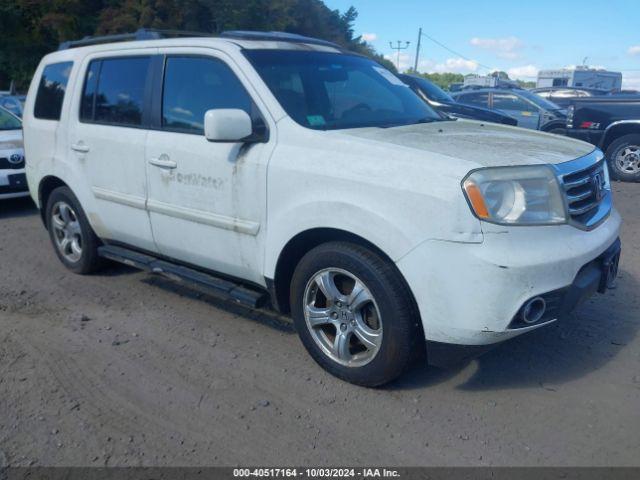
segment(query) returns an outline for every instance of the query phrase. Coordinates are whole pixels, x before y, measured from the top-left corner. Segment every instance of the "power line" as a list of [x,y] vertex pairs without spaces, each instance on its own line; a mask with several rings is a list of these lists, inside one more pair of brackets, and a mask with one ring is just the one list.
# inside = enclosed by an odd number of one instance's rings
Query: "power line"
[[[484,68],[490,71],[496,70],[494,68],[488,67],[479,62],[475,60],[472,60],[468,57],[448,47],[443,43],[440,42],[434,38],[429,36],[420,29],[420,33],[422,36],[427,38],[437,45],[443,48],[450,53],[452,53],[457,56],[468,62],[474,63],[480,67]],[[416,63],[417,65],[417,58]]]

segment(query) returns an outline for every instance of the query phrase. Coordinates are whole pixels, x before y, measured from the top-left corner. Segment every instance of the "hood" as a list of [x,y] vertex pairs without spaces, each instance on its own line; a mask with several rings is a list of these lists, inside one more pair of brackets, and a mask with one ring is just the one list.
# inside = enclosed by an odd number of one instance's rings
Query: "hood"
[[465,120],[458,120],[405,126],[390,128],[368,128],[341,130],[339,134],[406,148],[457,158],[483,166],[503,166],[563,163],[591,153],[595,147],[587,143],[565,137],[519,128],[494,124],[482,124],[478,122]]
[[23,142],[22,129],[16,130],[0,130],[0,150],[8,150],[23,149]]

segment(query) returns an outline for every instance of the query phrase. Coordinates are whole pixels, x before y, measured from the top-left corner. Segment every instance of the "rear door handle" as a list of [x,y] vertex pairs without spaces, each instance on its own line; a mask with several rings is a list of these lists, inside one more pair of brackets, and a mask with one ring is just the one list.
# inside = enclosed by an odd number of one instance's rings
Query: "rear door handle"
[[76,143],[78,144],[73,144],[71,145],[71,149],[77,152],[82,153],[88,153],[90,149],[88,146],[82,143]]
[[177,162],[170,160],[168,155],[163,154],[160,157],[148,159],[150,164],[164,169],[173,169],[177,168]]

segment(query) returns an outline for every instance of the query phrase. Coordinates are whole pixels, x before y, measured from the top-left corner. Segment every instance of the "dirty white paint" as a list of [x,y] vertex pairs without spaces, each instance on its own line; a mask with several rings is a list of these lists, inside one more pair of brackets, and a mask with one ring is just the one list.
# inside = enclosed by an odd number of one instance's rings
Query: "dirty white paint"
[[[607,248],[619,233],[620,219],[614,210],[605,223],[590,233],[567,225],[548,227],[496,227],[483,224],[472,215],[461,189],[461,180],[473,169],[487,166],[557,164],[590,154],[594,147],[579,141],[516,128],[460,120],[385,129],[368,128],[339,131],[307,130],[289,118],[240,52],[240,47],[299,48],[292,44],[199,38],[100,45],[57,52],[44,58],[43,63],[72,60],[74,64],[60,122],[43,121],[32,118],[34,95],[42,66],[37,71],[28,96],[25,113],[25,139],[30,166],[28,173],[32,196],[37,197],[37,186],[46,175],[56,175],[71,186],[99,235],[265,285],[265,277],[273,278],[281,250],[295,235],[313,228],[334,228],[356,234],[370,241],[397,263],[417,301],[427,339],[464,344],[489,344],[527,330],[508,332],[505,328],[525,298],[570,284],[579,268]],[[137,52],[181,53],[214,56],[229,64],[262,112],[269,130],[268,144],[210,143],[201,135],[82,124],[77,121],[83,74],[90,59],[100,55],[130,55]],[[72,152],[69,144],[83,142],[91,149],[86,155]],[[304,47],[331,52],[329,47]]]

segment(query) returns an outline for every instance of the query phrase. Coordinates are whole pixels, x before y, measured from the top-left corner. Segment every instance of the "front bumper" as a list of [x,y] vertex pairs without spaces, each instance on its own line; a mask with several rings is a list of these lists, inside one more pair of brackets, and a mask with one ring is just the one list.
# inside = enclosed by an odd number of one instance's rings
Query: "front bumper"
[[[512,321],[526,301],[536,296],[569,289],[581,279],[579,272],[605,252],[618,239],[621,220],[614,208],[610,215],[599,227],[587,232],[571,226],[518,227],[487,229],[482,244],[468,244],[435,240],[424,242],[398,262],[398,267],[407,280],[419,307],[426,341],[471,346],[491,345],[537,328],[555,320],[556,316],[536,325],[513,328]],[[572,297],[563,298],[562,302],[570,302]]]
[[0,199],[14,198],[18,197],[29,196],[28,186],[26,178],[25,169],[12,169],[0,170]]

